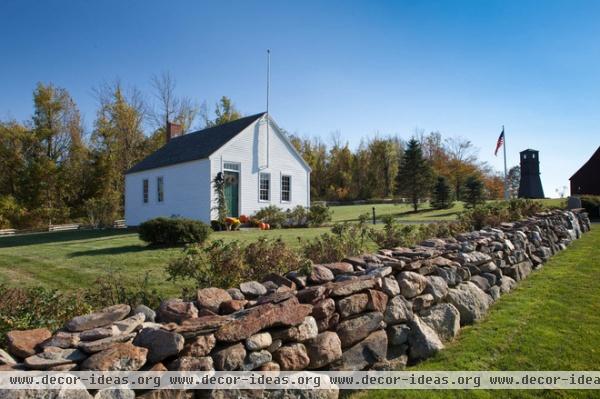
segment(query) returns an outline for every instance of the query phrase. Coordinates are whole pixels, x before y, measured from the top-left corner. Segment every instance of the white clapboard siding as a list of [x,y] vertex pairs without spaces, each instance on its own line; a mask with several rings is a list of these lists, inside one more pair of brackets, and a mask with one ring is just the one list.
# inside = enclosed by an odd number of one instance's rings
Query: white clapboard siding
[[[263,207],[270,205],[275,205],[285,209],[293,208],[298,205],[307,207],[310,203],[309,192],[309,178],[310,172],[308,167],[285,138],[277,126],[271,121],[267,134],[266,116],[252,124],[210,156],[212,177],[222,170],[222,163],[227,162],[237,162],[241,164],[240,193],[240,214],[251,215]],[[269,202],[259,201],[259,172],[267,172],[271,174],[271,197]],[[291,175],[291,202],[281,202],[281,175]],[[216,213],[213,209],[212,217],[216,217]],[[213,201],[217,200],[213,192]]]
[[[166,217],[177,216],[209,222],[210,218],[210,197],[211,193],[210,166],[208,159],[204,159],[133,173],[127,174],[125,184],[125,218],[127,226],[136,226],[145,221],[157,217]],[[163,178],[164,190],[164,202],[158,202],[157,187],[157,180],[159,176]],[[143,202],[143,179],[148,179],[149,183],[148,198],[148,203]]]
[[[270,205],[274,205],[287,209],[300,205],[306,207],[310,205],[310,169],[272,120],[267,133],[267,116],[263,117],[254,122],[214,152],[206,159],[188,162],[127,174],[125,181],[125,221],[128,226],[136,226],[150,218],[178,216],[199,220],[208,223],[216,217],[216,199],[212,185],[213,178],[223,170],[223,162],[231,162],[239,164],[240,174],[239,210],[240,214],[252,215],[261,208]],[[267,172],[271,174],[271,201],[259,201],[258,172]],[[281,201],[281,175],[291,175],[291,199],[288,203]],[[159,176],[163,178],[164,190],[164,202],[157,202],[157,180]],[[148,203],[143,202],[143,179],[149,179]]]

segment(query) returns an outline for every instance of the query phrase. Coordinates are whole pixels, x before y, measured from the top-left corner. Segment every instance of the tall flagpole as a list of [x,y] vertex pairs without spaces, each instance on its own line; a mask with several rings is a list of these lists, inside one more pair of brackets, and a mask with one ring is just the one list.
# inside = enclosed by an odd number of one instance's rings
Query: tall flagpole
[[503,124],[502,129],[502,130],[504,138],[503,148],[504,160],[504,196],[505,200],[509,200],[508,179],[507,167],[506,150],[506,133]]
[[267,123],[266,128],[266,167],[269,167],[269,123],[269,105],[270,83],[270,49],[267,49],[267,82],[266,87],[267,91],[266,96],[266,119]]
[[266,91],[267,89],[266,98],[266,111],[268,115],[269,109],[269,105],[270,77],[270,49],[267,49],[267,80]]

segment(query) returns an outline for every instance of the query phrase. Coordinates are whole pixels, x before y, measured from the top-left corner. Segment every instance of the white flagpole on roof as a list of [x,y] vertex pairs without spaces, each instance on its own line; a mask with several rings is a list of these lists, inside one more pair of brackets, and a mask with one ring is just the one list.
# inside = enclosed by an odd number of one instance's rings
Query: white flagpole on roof
[[270,84],[270,49],[267,49],[267,78],[266,113],[266,119],[267,123],[266,130],[266,167],[269,167],[269,129],[269,106]]

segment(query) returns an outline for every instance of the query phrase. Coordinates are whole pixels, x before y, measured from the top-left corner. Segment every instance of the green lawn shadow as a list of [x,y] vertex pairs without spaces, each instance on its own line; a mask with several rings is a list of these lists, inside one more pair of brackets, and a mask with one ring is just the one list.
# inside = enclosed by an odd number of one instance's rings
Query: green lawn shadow
[[159,250],[164,248],[158,247],[139,245],[124,245],[126,246],[115,247],[111,247],[81,251],[76,251],[68,254],[68,258],[72,258],[84,256],[107,255],[118,255],[141,252],[148,251]]
[[99,230],[76,230],[56,232],[45,232],[25,234],[5,237],[0,237],[0,248],[6,248],[22,246],[55,243],[93,239],[104,237],[111,237],[131,234],[135,232],[135,230],[127,229],[103,229]]

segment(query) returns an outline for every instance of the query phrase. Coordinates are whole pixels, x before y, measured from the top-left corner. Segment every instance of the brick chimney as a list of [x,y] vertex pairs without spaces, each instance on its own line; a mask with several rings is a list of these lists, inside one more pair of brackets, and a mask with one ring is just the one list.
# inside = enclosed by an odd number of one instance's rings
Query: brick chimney
[[168,142],[173,138],[180,136],[183,134],[183,130],[182,125],[169,122],[167,122],[166,135],[166,142]]

